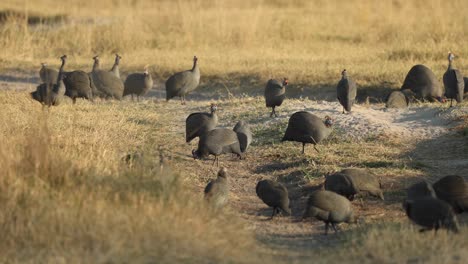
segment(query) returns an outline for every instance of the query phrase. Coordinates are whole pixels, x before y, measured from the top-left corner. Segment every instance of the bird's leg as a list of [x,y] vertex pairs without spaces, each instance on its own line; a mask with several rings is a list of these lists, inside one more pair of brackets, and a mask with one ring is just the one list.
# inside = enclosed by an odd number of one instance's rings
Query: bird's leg
[[218,168],[219,166],[219,157],[216,157],[217,165]]
[[331,223],[332,226],[336,234],[338,232],[336,227],[335,224],[336,223]]
[[345,114],[345,108],[343,107],[342,115],[343,114]]
[[73,100],[73,104],[76,104],[76,97],[75,97],[71,100]]
[[451,98],[450,103],[450,107],[452,107],[453,102],[453,98]]
[[276,207],[274,207],[273,210],[272,214],[270,219],[272,220],[275,215],[276,211]]
[[272,110],[270,114],[270,117],[273,117],[274,113],[274,107],[272,107]]
[[213,161],[212,166],[214,165],[217,159],[217,157],[216,155]]
[[329,226],[329,222],[327,222],[329,221],[325,222],[325,235],[328,235]]
[[305,152],[305,143],[301,143],[303,144],[302,153],[303,155]]
[[315,144],[314,143],[314,148],[319,154],[320,152],[317,148]]

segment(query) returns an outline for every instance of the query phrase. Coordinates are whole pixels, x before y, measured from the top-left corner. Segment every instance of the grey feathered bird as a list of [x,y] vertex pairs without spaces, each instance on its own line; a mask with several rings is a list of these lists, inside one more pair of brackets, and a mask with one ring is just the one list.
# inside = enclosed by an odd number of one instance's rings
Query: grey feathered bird
[[42,82],[43,83],[56,83],[58,75],[58,70],[48,67],[46,63],[41,63],[41,68],[39,71],[39,75]]
[[120,75],[119,66],[120,61],[122,58],[120,55],[116,54],[115,55],[115,61],[110,71],[117,77],[120,79]]
[[441,200],[429,196],[423,198],[412,200],[406,200],[404,203],[404,208],[408,217],[415,223],[423,227],[420,231],[421,232],[434,229],[437,231],[440,228],[446,228],[450,230],[455,232],[459,232],[459,226],[457,218],[453,211],[452,207],[447,203]]
[[331,133],[331,129],[333,122],[331,118],[327,116],[325,118],[325,122],[318,117],[309,112],[301,111],[295,113],[290,117],[286,131],[282,141],[294,141],[303,143],[302,153],[304,154],[305,148],[305,144],[308,143],[313,144],[316,151],[319,152],[315,145],[325,139]]
[[428,197],[437,198],[436,194],[431,184],[430,184],[426,181],[421,181],[414,184],[407,188],[407,200],[415,200]]
[[194,55],[193,62],[193,66],[191,70],[176,73],[168,78],[165,84],[166,88],[166,100],[168,101],[175,96],[179,96],[181,100],[182,104],[185,104],[185,95],[197,88],[199,84],[200,78],[200,73],[198,63],[197,64],[198,58]]
[[386,99],[386,108],[398,108],[400,109],[407,108],[409,104],[409,100],[403,92],[399,91],[392,91],[388,96]]
[[222,154],[233,153],[237,155],[242,160],[242,153],[240,149],[240,145],[236,133],[229,129],[219,128],[207,132],[201,136],[199,142],[197,150],[192,150],[192,155],[194,159],[204,158],[210,155],[214,155],[215,157],[213,164],[217,161],[217,166],[219,166],[219,161],[218,156]]
[[289,207],[290,200],[289,202],[288,192],[287,188],[282,184],[278,182],[266,179],[267,180],[262,180],[257,183],[256,188],[256,193],[259,198],[268,206],[273,208],[273,212],[271,218],[271,219],[282,210],[287,216],[291,215],[291,210]]
[[433,187],[438,198],[445,201],[450,204],[453,208],[455,213],[460,213],[468,211],[468,185],[462,176],[455,175],[451,175],[443,177],[433,184]]
[[77,70],[78,71],[65,72],[64,67],[66,62],[67,56],[63,55],[61,58],[62,62],[59,72],[59,80],[63,75],[63,80],[65,87],[65,95],[71,98],[74,104],[76,103],[76,98],[84,98],[93,101],[93,92],[91,84],[92,82],[89,75],[86,72]]
[[406,76],[403,84],[400,90],[406,90],[408,89],[412,91],[418,99],[425,101],[426,99],[432,101],[437,100],[441,102],[444,91],[443,87],[441,86],[433,72],[427,67],[419,64],[412,67]]
[[201,136],[207,132],[214,129],[217,125],[218,121],[218,117],[216,113],[217,109],[217,104],[211,104],[210,109],[210,113],[200,112],[190,114],[186,119],[186,142],[188,143],[195,138]]
[[450,108],[452,106],[454,98],[457,102],[457,103],[461,103],[463,100],[465,82],[464,81],[463,76],[459,70],[453,68],[452,62],[455,57],[450,51],[448,57],[448,67],[446,71],[443,76],[443,81],[445,89],[445,96],[450,99]]
[[252,133],[248,124],[244,121],[240,121],[234,126],[233,131],[237,134],[240,145],[241,150],[243,153],[246,152],[251,143],[253,139]]
[[356,97],[357,91],[356,85],[354,81],[349,77],[348,77],[346,69],[345,69],[341,72],[342,77],[338,84],[336,88],[337,92],[337,98],[340,103],[343,107],[343,113],[344,115],[345,111],[351,112],[351,108],[354,103]]
[[324,186],[325,190],[331,191],[336,193],[345,197],[351,201],[355,198],[354,197],[358,192],[358,191],[354,186],[352,181],[347,175],[340,172],[335,173],[330,175],[327,175],[325,179]]
[[204,192],[205,198],[215,209],[219,209],[223,207],[227,204],[229,195],[229,186],[226,168],[221,168],[219,171],[216,179],[210,181],[205,188]]
[[266,107],[271,107],[272,109],[270,116],[271,118],[274,114],[275,118],[277,115],[274,107],[281,106],[285,98],[285,93],[286,87],[288,84],[288,79],[284,78],[282,83],[281,84],[278,80],[270,79],[267,83],[264,91],[264,95],[266,103]]
[[354,168],[348,168],[341,171],[341,173],[347,176],[351,181],[353,186],[356,190],[356,194],[365,194],[377,197],[384,201],[384,197],[382,189],[382,185],[380,181],[377,177],[366,170],[362,169]]
[[131,95],[133,101],[133,96],[136,95],[137,97],[137,101],[139,101],[139,97],[144,95],[151,89],[153,85],[153,81],[151,75],[148,71],[149,70],[146,66],[143,73],[135,73],[128,75],[125,81],[124,85],[124,89],[123,96],[130,95]]
[[336,233],[337,231],[336,224],[343,222],[351,223],[355,223],[356,221],[352,207],[350,201],[344,197],[340,195],[330,191],[324,190],[319,190],[312,193],[309,198],[307,204],[305,211],[303,215],[303,219],[310,217],[314,217],[324,222],[325,224],[325,234],[328,234],[329,225],[331,224]]
[[122,99],[124,88],[123,82],[114,73],[104,70],[100,70],[99,56],[93,57],[94,61],[93,70],[91,73],[92,81],[94,85],[101,95],[106,98],[114,98],[120,100]]

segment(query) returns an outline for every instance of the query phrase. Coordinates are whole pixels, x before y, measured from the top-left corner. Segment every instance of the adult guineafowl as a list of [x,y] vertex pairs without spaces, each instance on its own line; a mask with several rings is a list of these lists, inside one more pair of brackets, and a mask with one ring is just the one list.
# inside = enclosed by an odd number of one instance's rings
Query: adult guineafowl
[[217,175],[217,179],[212,180],[206,185],[204,192],[205,198],[210,205],[212,205],[214,209],[219,209],[225,206],[228,201],[229,191],[229,186],[226,168],[221,168]]
[[294,141],[303,143],[302,153],[304,154],[305,148],[305,144],[308,143],[313,144],[315,149],[319,152],[315,145],[325,139],[331,133],[331,129],[333,122],[330,117],[326,116],[324,121],[318,117],[309,112],[301,111],[295,113],[290,117],[286,131],[282,141]]
[[314,217],[324,222],[325,224],[325,234],[328,234],[329,225],[331,225],[337,233],[336,224],[343,222],[351,223],[355,223],[356,221],[350,201],[344,197],[340,195],[330,191],[324,190],[319,190],[312,193],[309,198],[307,204],[305,211],[303,215],[303,219],[310,217]]
[[338,83],[336,88],[337,92],[337,98],[340,103],[343,107],[343,114],[345,113],[345,109],[347,112],[351,112],[351,108],[354,103],[356,97],[357,91],[356,83],[349,77],[348,77],[346,69],[344,69],[341,74],[342,76],[341,80]]
[[77,71],[65,72],[64,67],[66,63],[67,56],[63,55],[61,58],[62,62],[59,72],[59,79],[63,73],[63,80],[65,87],[65,95],[71,98],[74,104],[76,103],[76,98],[84,98],[93,101],[93,90],[91,85],[92,81],[90,77],[86,72],[78,70]]
[[450,204],[453,208],[455,213],[468,212],[468,185],[462,176],[455,175],[450,175],[442,178],[433,184],[433,187],[438,198],[445,201]]
[[403,205],[407,215],[413,222],[423,227],[420,231],[421,232],[434,229],[437,231],[440,228],[445,228],[455,232],[459,232],[459,226],[457,218],[451,206],[446,202],[433,197],[428,196],[423,198],[412,200],[406,200]]
[[435,99],[441,102],[443,94],[443,87],[441,86],[433,72],[427,67],[419,64],[412,67],[406,76],[403,84],[400,90],[406,90],[408,89],[412,91],[418,99],[425,101],[427,98],[429,101],[433,101]]
[[251,143],[253,139],[252,133],[248,124],[244,121],[240,121],[234,126],[233,131],[237,134],[241,149],[243,153],[247,150]]
[[135,73],[128,75],[125,81],[124,85],[124,89],[123,96],[130,95],[131,95],[133,101],[133,96],[136,95],[137,97],[137,101],[139,101],[139,97],[144,95],[152,88],[153,84],[153,80],[151,76],[148,71],[148,67],[145,67],[143,73]]
[[448,67],[446,71],[443,76],[443,81],[445,89],[445,93],[446,97],[450,99],[450,107],[452,107],[454,98],[458,103],[462,103],[463,99],[465,84],[463,76],[459,70],[453,68],[452,63],[455,57],[450,51],[448,57]]
[[256,193],[259,198],[268,206],[273,208],[273,212],[271,218],[272,219],[276,214],[280,213],[280,210],[284,212],[287,216],[291,215],[291,210],[289,207],[289,202],[288,191],[286,187],[282,184],[278,182],[270,180],[262,180],[257,183],[256,188]]
[[366,170],[362,169],[354,168],[349,168],[341,171],[341,173],[347,176],[351,180],[352,184],[355,189],[357,194],[362,194],[369,195],[380,198],[382,200],[384,200],[384,197],[382,189],[382,185],[380,181],[377,177]]
[[274,116],[276,117],[277,115],[274,107],[281,106],[285,98],[285,93],[286,87],[288,84],[288,79],[284,78],[282,83],[276,80],[272,79],[270,79],[267,83],[265,88],[264,95],[266,103],[266,107],[271,107],[272,109],[272,113],[271,111],[270,117]]
[[91,74],[93,83],[101,95],[106,98],[114,98],[119,100],[122,99],[124,88],[123,82],[114,73],[105,70],[101,70],[99,67],[100,62],[99,61],[99,56],[93,57],[94,61],[93,70]]
[[201,136],[207,132],[213,130],[217,126],[218,122],[218,117],[216,113],[217,109],[217,104],[211,104],[210,109],[210,113],[202,112],[193,113],[189,115],[186,119],[186,142],[188,143],[195,138]]
[[386,108],[395,108],[402,109],[407,108],[409,104],[409,100],[406,96],[402,91],[392,91],[388,96],[385,101],[386,101]]
[[355,198],[354,197],[358,192],[358,191],[353,184],[352,180],[345,174],[341,173],[342,172],[338,172],[330,175],[327,175],[325,179],[324,186],[325,190],[331,191],[336,193],[345,197],[349,200],[351,201]]
[[46,63],[41,63],[41,68],[39,71],[39,75],[42,82],[43,83],[55,83],[57,80],[58,74],[58,70],[48,67]]
[[120,61],[122,58],[120,55],[116,54],[115,56],[115,60],[113,65],[110,71],[117,77],[120,79],[120,75],[119,66]]
[[407,188],[407,200],[414,200],[428,197],[437,198],[436,194],[431,184],[430,184],[426,181],[421,181],[414,184]]
[[194,159],[204,158],[210,155],[214,155],[215,157],[213,164],[217,161],[217,166],[219,166],[219,160],[218,156],[222,154],[233,153],[237,155],[242,160],[242,153],[240,149],[240,145],[236,133],[229,129],[219,128],[207,132],[201,136],[199,142],[197,150],[192,150],[192,155]]
[[175,96],[179,96],[181,100],[182,104],[185,104],[185,95],[197,88],[199,84],[200,78],[200,72],[199,67],[197,62],[198,58],[194,55],[193,62],[193,66],[191,70],[176,73],[168,78],[165,84],[166,88],[166,100],[168,101]]

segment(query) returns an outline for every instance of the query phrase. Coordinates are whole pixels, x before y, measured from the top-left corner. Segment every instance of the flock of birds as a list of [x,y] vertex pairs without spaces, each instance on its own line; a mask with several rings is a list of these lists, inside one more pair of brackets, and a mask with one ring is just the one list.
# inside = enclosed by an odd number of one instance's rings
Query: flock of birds
[[[130,74],[123,83],[120,77],[119,64],[122,57],[116,54],[115,62],[111,70],[101,70],[99,57],[95,55],[92,71],[88,73],[83,71],[64,71],[67,55],[61,57],[61,66],[58,71],[43,65],[39,72],[42,82],[31,95],[36,100],[47,106],[58,105],[63,95],[69,96],[75,104],[76,98],[92,99],[98,97],[107,99],[112,98],[120,100],[125,95],[142,97],[153,87],[153,81],[146,66],[144,72]],[[403,203],[407,216],[417,224],[423,226],[424,230],[446,228],[457,232],[459,228],[456,214],[468,211],[468,186],[463,177],[453,175],[442,178],[432,185],[425,181],[414,184],[407,191],[407,198]],[[356,195],[371,195],[384,200],[381,182],[376,176],[362,169],[347,169],[327,176],[322,189],[311,193],[302,217],[315,217],[325,223],[325,234],[331,225],[336,232],[336,225],[342,222],[355,223],[357,219],[354,214],[351,202]],[[186,142],[190,142],[199,136],[198,148],[192,151],[193,159],[201,159],[213,155],[215,161],[219,167],[219,155],[233,153],[242,160],[253,139],[253,135],[246,121],[239,121],[232,130],[227,128],[218,128],[217,104],[211,104],[209,112],[199,112],[190,114],[186,119]],[[460,103],[468,89],[468,78],[464,78],[460,72],[452,67],[454,55],[449,52],[448,59],[448,68],[443,77],[443,87],[439,85],[433,72],[425,65],[416,65],[408,72],[401,90],[392,92],[387,98],[386,107],[406,108],[410,102],[414,100],[445,102],[445,99],[455,100]],[[291,115],[282,141],[293,141],[302,143],[302,154],[306,144],[313,144],[317,151],[316,145],[329,136],[334,122],[328,115],[323,119],[309,112],[301,111]],[[197,56],[194,56],[192,69],[176,73],[168,78],[165,84],[167,100],[178,96],[185,105],[185,96],[198,87],[200,80],[200,73]],[[256,193],[264,203],[273,208],[272,218],[280,212],[286,215],[291,215],[287,188],[281,183],[270,180],[260,180],[256,187]],[[229,183],[226,168],[221,168],[216,179],[209,182],[205,189],[205,198],[216,208],[221,208],[227,203],[229,194]],[[357,91],[356,83],[348,76],[347,71],[343,70],[336,88],[338,100],[343,107],[343,113],[350,112],[356,99]],[[268,80],[264,92],[266,106],[273,108],[269,117],[277,117],[276,108],[282,105],[289,80],[285,77],[281,82],[276,80]]]

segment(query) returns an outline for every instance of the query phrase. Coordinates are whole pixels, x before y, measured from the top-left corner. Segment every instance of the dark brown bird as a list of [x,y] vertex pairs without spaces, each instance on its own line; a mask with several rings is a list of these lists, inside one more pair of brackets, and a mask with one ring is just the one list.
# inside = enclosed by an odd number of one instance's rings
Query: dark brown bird
[[437,198],[436,194],[431,184],[430,184],[426,181],[421,181],[419,182],[414,184],[410,186],[407,190],[407,200],[415,200],[428,197]]
[[251,143],[253,139],[252,133],[248,124],[244,121],[240,121],[234,126],[233,131],[237,134],[241,149],[242,153],[246,152]]
[[324,222],[325,224],[325,234],[328,234],[329,225],[331,224],[336,233],[337,230],[335,225],[342,222],[355,223],[356,221],[350,201],[344,197],[340,195],[330,191],[324,190],[319,190],[312,193],[309,198],[307,204],[303,217],[303,219],[310,217],[314,217]]
[[282,210],[287,216],[291,215],[291,210],[289,207],[289,202],[288,191],[286,187],[281,183],[270,180],[262,180],[257,183],[256,190],[257,196],[268,206],[273,208],[273,212],[271,218],[271,219]]
[[461,103],[463,100],[465,82],[464,81],[463,76],[459,70],[453,68],[452,63],[455,57],[450,51],[448,57],[448,67],[446,71],[443,76],[443,81],[445,89],[445,96],[450,99],[450,108],[452,106],[454,98],[457,102],[457,103]]
[[116,54],[115,55],[115,60],[114,64],[111,69],[110,71],[117,77],[120,79],[120,75],[119,66],[120,61],[122,58],[120,55]]
[[357,90],[355,82],[349,77],[348,77],[346,69],[344,69],[341,74],[342,76],[341,80],[338,83],[337,88],[336,86],[337,92],[337,98],[340,103],[343,107],[343,114],[345,113],[345,109],[347,112],[351,112],[351,108],[355,101]]
[[275,112],[275,107],[280,106],[283,102],[285,98],[285,93],[286,87],[288,84],[288,79],[284,78],[282,83],[276,80],[272,79],[270,79],[267,83],[264,91],[264,95],[266,103],[266,107],[271,107],[272,109],[272,113],[271,111],[270,117],[274,116],[277,117],[276,110]]
[[197,150],[192,150],[192,155],[194,159],[198,159],[208,157],[210,154],[215,156],[213,164],[217,161],[217,166],[219,166],[219,161],[218,156],[222,154],[230,153],[234,153],[242,160],[242,153],[240,149],[240,145],[236,133],[229,129],[219,128],[207,132],[201,136],[199,142]]
[[100,65],[99,56],[93,57],[94,61],[93,69],[91,73],[92,81],[94,85],[98,91],[101,96],[105,98],[114,98],[120,100],[122,99],[124,89],[124,85],[121,79],[112,72],[100,69]]
[[442,178],[433,184],[433,187],[438,198],[445,201],[453,207],[455,213],[468,212],[468,185],[462,176],[454,175],[450,175]]
[[290,117],[286,131],[282,141],[294,141],[303,143],[302,153],[304,154],[305,150],[305,144],[308,143],[313,144],[316,151],[319,152],[315,145],[325,139],[331,133],[333,122],[330,117],[326,116],[324,121],[318,117],[309,112],[302,111],[295,113]]
[[90,76],[86,72],[77,70],[78,71],[66,72],[64,71],[64,67],[66,63],[67,56],[63,55],[61,58],[62,62],[59,72],[59,77],[60,79],[63,73],[63,80],[65,87],[65,95],[71,98],[74,104],[76,103],[76,98],[84,98],[93,101],[93,92],[91,83],[92,83]]
[[153,85],[153,81],[151,75],[148,71],[149,70],[146,66],[143,73],[135,73],[128,75],[125,81],[124,85],[124,89],[123,96],[130,95],[131,95],[133,101],[133,96],[136,95],[137,97],[137,101],[139,101],[139,97],[144,95],[151,89]]
[[181,100],[182,104],[185,104],[185,95],[194,90],[198,87],[200,79],[200,72],[199,67],[197,62],[198,58],[194,55],[193,62],[193,66],[191,70],[176,73],[168,78],[165,84],[166,88],[166,100],[168,101],[175,96],[179,96]]
[[441,102],[444,91],[443,87],[441,86],[433,72],[427,67],[419,64],[412,67],[406,76],[403,84],[400,90],[404,90],[408,89],[412,91],[418,99],[425,101],[426,99],[430,101],[437,100]]
[[218,122],[218,117],[216,113],[217,109],[217,104],[211,104],[210,109],[210,113],[202,112],[193,113],[189,115],[186,119],[186,142],[188,143],[197,137],[201,136],[207,132],[213,130],[217,126]]
[[436,232],[439,228],[445,228],[455,232],[459,232],[459,226],[457,218],[453,211],[452,207],[444,201],[431,197],[427,197],[414,200],[406,200],[404,204],[404,208],[408,217],[415,223],[423,227],[419,232],[435,229]]
[[221,168],[219,171],[216,179],[210,181],[204,190],[205,198],[213,207],[213,208],[218,209],[223,208],[227,204],[229,195],[229,186],[226,168]]
[[403,92],[399,91],[392,91],[388,96],[386,99],[386,108],[397,108],[402,109],[407,108],[409,104],[409,100]]

